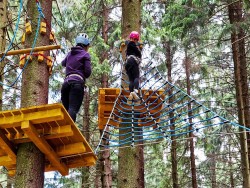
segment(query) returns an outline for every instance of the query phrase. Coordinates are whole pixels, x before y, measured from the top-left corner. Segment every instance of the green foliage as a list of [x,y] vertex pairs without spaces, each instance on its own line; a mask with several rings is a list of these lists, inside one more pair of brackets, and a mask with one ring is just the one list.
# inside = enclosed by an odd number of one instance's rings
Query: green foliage
[[[148,44],[143,53],[145,61],[153,61],[153,65],[157,66],[163,76],[167,77],[166,58],[166,43],[170,43],[172,63],[172,78],[175,85],[185,89],[186,81],[183,63],[183,58],[185,51],[191,58],[191,78],[192,96],[210,109],[232,121],[237,117],[234,84],[234,79],[230,40],[231,31],[238,31],[240,25],[249,36],[249,18],[245,18],[244,22],[234,26],[228,22],[227,11],[224,2],[204,0],[160,1],[143,0],[142,5],[142,40]],[[90,117],[91,145],[94,149],[99,139],[99,133],[97,129],[98,91],[101,81],[101,77],[104,73],[110,76],[109,82],[111,86],[117,76],[112,74],[112,70],[119,60],[115,47],[115,42],[121,39],[121,21],[109,17],[108,42],[104,41],[100,30],[102,26],[101,1],[90,1],[64,0],[59,2],[60,12],[54,2],[53,11],[54,19],[52,25],[59,43],[65,42],[65,53],[74,43],[75,36],[80,32],[86,32],[92,40],[90,51],[92,62],[93,72],[91,78],[87,82],[90,92]],[[235,184],[240,188],[242,179],[239,156],[239,145],[237,136],[221,136],[209,134],[203,139],[198,139],[195,146],[196,158],[201,153],[205,155],[205,160],[198,160],[196,164],[199,187],[207,187],[211,184],[212,168],[216,167],[216,177],[218,181],[218,187],[230,187],[229,174],[233,172]],[[145,171],[146,187],[157,187],[168,188],[172,187],[172,177],[170,146],[163,142],[145,148]],[[191,187],[190,164],[187,142],[183,139],[177,141],[178,174],[180,187]],[[46,182],[45,187],[75,187],[80,186],[80,171],[73,171],[70,177],[61,177],[57,175]],[[60,62],[53,67],[54,72],[50,80],[50,96],[53,102],[59,102],[61,82],[64,77]],[[19,85],[14,89],[5,89],[4,109],[15,108],[20,100],[20,89]],[[116,184],[118,154],[114,153],[111,157],[113,165],[114,184]],[[224,131],[235,128],[225,126],[221,129],[217,128],[206,129],[200,133]],[[104,2],[113,15],[112,9],[118,5],[117,1],[110,0]],[[6,72],[4,76],[11,82],[16,76],[16,72]],[[6,70],[13,69],[19,62],[6,65]],[[248,15],[249,3],[244,0],[245,14]],[[109,57],[103,60],[102,55],[107,52]],[[78,122],[80,128],[82,128],[82,116]],[[14,34],[8,28],[10,37]],[[249,48],[245,54],[249,57]],[[142,71],[147,69],[149,67],[142,67]],[[19,40],[22,32],[18,32]],[[250,40],[246,38],[247,46]],[[95,171],[90,176],[95,177]],[[233,161],[229,160],[229,153]]]

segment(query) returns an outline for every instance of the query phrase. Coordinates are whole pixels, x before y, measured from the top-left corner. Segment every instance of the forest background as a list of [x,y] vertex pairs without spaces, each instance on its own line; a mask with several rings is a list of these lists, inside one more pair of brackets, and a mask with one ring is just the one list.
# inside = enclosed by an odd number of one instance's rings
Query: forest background
[[[142,72],[151,63],[157,67],[163,77],[189,94],[199,102],[226,119],[250,127],[249,104],[249,7],[249,1],[214,1],[205,0],[160,1],[141,0],[141,38],[144,43],[143,49]],[[76,123],[95,150],[100,138],[100,132],[97,125],[98,100],[98,89],[102,87],[120,87],[120,74],[122,62],[119,47],[122,37],[122,2],[110,0],[83,1],[73,0],[54,0],[52,10],[52,29],[55,33],[57,43],[62,44],[62,50],[56,51],[51,54],[54,58],[53,72],[49,81],[49,103],[60,102],[60,90],[64,76],[64,70],[60,64],[61,60],[74,44],[74,40],[78,33],[86,32],[92,40],[90,51],[92,59],[93,72],[86,84],[88,88],[85,93],[84,101]],[[237,127],[223,127],[219,129],[228,129],[235,134],[222,135],[214,134],[202,139],[194,139],[195,157],[190,159],[190,142],[184,139],[179,140],[174,144],[162,141],[157,143],[144,146],[144,187],[247,187],[249,183],[249,175],[248,152],[246,148],[246,135]],[[44,187],[119,187],[118,162],[118,150],[110,150],[109,157],[100,155],[96,166],[92,167],[72,170],[69,176],[63,177],[57,173],[47,176]],[[17,81],[12,87],[2,87],[0,109],[5,110],[20,108],[21,82]],[[5,57],[5,64],[1,63],[1,80],[8,84],[12,83],[20,73],[18,56]],[[8,10],[6,33],[6,44],[10,42],[13,35],[20,1],[14,0],[7,3]],[[26,15],[27,0],[25,4],[21,19],[20,29],[18,33],[12,49],[23,49],[21,41]],[[2,168],[1,175],[5,177],[0,183],[4,186],[12,186],[14,179],[6,176],[7,172]],[[110,160],[110,171],[105,172],[102,165],[104,160]],[[191,171],[191,163],[192,159],[196,160],[195,170],[197,175],[194,182],[194,175]],[[0,48],[4,52],[7,44]],[[108,172],[109,178],[105,179]],[[175,147],[175,155],[172,154]],[[173,167],[173,161],[177,163]]]

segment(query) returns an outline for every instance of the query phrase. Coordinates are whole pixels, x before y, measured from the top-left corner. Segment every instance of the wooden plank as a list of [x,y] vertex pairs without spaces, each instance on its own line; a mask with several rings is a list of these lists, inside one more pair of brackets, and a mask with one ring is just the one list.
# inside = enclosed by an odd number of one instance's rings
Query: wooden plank
[[[114,102],[112,102],[113,99],[115,94],[119,95],[120,89],[118,88],[101,88],[99,91],[99,98],[100,100],[98,110],[98,125],[99,129],[104,129],[106,123],[113,108]],[[134,110],[141,113],[141,116],[148,116],[148,112],[150,112],[150,114],[154,114],[153,117],[155,118],[159,117],[161,113],[159,112],[162,108],[162,104],[157,107],[155,106],[157,105],[161,102],[160,97],[158,100],[158,96],[162,94],[163,94],[164,90],[159,90],[151,96],[150,96],[154,91],[152,90],[142,89],[142,93],[144,101],[145,100],[147,100],[147,106],[146,108],[144,104],[138,106],[134,106]],[[132,107],[126,104],[122,104],[125,109],[123,109],[117,105],[116,107],[122,110],[127,112],[132,110]],[[122,90],[122,95],[120,96],[124,96],[128,97],[129,93],[128,91]],[[116,126],[120,126],[116,122],[110,121],[110,123]],[[162,95],[161,98],[164,99],[165,95]],[[105,100],[103,99],[103,95],[105,95]],[[148,123],[145,125],[149,125],[153,123]],[[151,103],[156,99],[157,99],[154,103]],[[109,99],[112,98],[112,100]],[[142,125],[144,124],[139,124]]]
[[14,161],[8,156],[3,156],[1,157],[0,158],[0,166],[8,166],[12,165],[16,163],[16,161]]
[[70,117],[66,110],[63,107],[63,109],[65,115],[64,119],[68,124],[68,122],[72,125],[72,129],[74,134],[74,136],[70,137],[71,141],[74,142],[83,142],[86,148],[86,152],[90,152],[93,153],[93,151],[89,144],[86,140],[84,136],[83,136],[81,132],[78,128],[74,123],[72,119]]
[[94,156],[90,156],[88,157],[82,157],[84,158],[79,157],[79,158],[69,162],[67,165],[69,168],[74,168],[82,166],[91,166],[95,165],[96,161],[96,160]]
[[0,145],[2,149],[6,152],[11,159],[12,161],[16,162],[16,151],[14,146],[8,139],[4,134],[1,129],[0,132]]
[[15,176],[16,172],[16,170],[9,170],[8,172],[8,176],[13,177]]
[[7,168],[8,170],[12,170],[16,169],[16,163],[11,163],[13,164],[6,164],[4,165],[6,169]]
[[114,103],[106,103],[105,105],[101,105],[100,110],[101,111],[107,111],[111,112],[114,106]]
[[[53,127],[49,130],[45,130],[39,129],[37,130],[38,134],[43,136],[45,139],[46,140],[58,138],[64,137],[73,136],[73,131],[71,125],[66,125],[58,127]],[[19,134],[19,136],[15,136],[14,138],[10,139],[10,140],[16,144],[29,142],[31,141],[27,135],[23,135]]]
[[24,121],[30,121],[34,124],[44,123],[45,122],[55,121],[64,119],[64,114],[63,114],[61,109],[59,108],[55,109],[50,109],[42,111],[35,112],[31,112],[13,116],[0,117],[0,128],[9,128],[13,127],[20,126],[21,122]]
[[75,154],[81,154],[85,152],[86,150],[86,149],[83,143],[81,142],[77,143],[75,143],[62,146],[57,147],[55,151],[56,151],[56,153],[59,157],[63,156],[67,156]]
[[1,149],[1,146],[0,148],[0,156],[8,155],[7,154],[5,151]]
[[28,136],[33,142],[40,150],[42,152],[46,155],[46,157],[53,165],[53,166],[57,168],[57,169],[63,176],[68,175],[69,170],[66,165],[60,162],[60,160],[55,152],[52,148],[46,141],[44,138],[39,135],[34,127],[31,123],[30,121],[23,121],[21,127],[22,129]]
[[5,54],[5,56],[16,55],[23,54],[27,54],[31,52],[31,51],[36,52],[45,51],[57,49],[59,49],[62,47],[59,45],[48,45],[46,46],[41,46],[33,48],[29,48],[17,50],[12,50],[7,52],[6,55],[4,52],[0,53],[0,57],[1,57]]
[[[80,156],[79,158],[75,159],[65,159],[68,160],[66,165],[67,165],[68,168],[75,168],[88,166],[92,166],[96,164],[96,160],[94,156],[82,157]],[[56,170],[56,168],[50,164],[45,167],[45,172],[54,171]]]

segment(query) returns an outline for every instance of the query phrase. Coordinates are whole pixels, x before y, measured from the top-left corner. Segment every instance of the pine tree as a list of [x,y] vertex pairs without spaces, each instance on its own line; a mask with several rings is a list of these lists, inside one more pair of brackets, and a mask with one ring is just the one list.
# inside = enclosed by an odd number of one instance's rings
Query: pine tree
[[[117,187],[120,188],[137,188],[142,187],[141,181],[144,181],[141,179],[140,172],[140,167],[141,163],[140,162],[140,152],[141,148],[139,147],[127,147],[123,148],[119,148],[118,167],[118,183]],[[131,0],[123,0],[122,3],[122,37],[123,39],[127,39],[127,37],[131,31],[135,30],[136,31],[140,31],[140,27],[141,19],[140,15],[141,1],[139,0],[129,1]],[[125,134],[124,130],[119,130],[119,134]],[[123,60],[125,60],[125,52],[123,49]],[[123,83],[122,88],[128,88],[126,87],[128,86]],[[125,137],[124,136],[120,136],[120,140],[124,139]],[[120,124],[121,127],[126,126],[125,124]],[[122,75],[126,75],[125,70],[126,69],[122,69],[125,74]],[[124,80],[128,80],[127,79],[123,77]],[[128,126],[130,126],[129,123]],[[129,145],[124,145],[127,146]]]
[[[17,163],[16,172],[15,187],[22,188],[43,188],[44,182],[45,158],[44,154],[34,145],[36,144],[29,142],[31,143],[24,143],[19,145],[17,153]],[[22,88],[21,107],[35,106],[40,105],[47,104],[48,102],[49,71],[46,63],[38,63],[36,58],[33,58],[32,62],[28,63],[23,73],[22,82]],[[36,38],[36,34],[35,29],[39,23],[39,16],[41,18],[37,9],[37,2],[32,0],[27,0],[27,17],[29,22],[30,20],[33,30],[31,35],[26,36],[25,47],[32,47],[33,42]],[[44,1],[40,1],[43,12],[47,22],[47,24],[51,24],[52,10],[52,0],[48,0]],[[36,46],[49,45],[49,34],[50,32],[47,27],[46,35],[39,35],[37,39]],[[45,52],[44,55],[48,56],[50,52]]]

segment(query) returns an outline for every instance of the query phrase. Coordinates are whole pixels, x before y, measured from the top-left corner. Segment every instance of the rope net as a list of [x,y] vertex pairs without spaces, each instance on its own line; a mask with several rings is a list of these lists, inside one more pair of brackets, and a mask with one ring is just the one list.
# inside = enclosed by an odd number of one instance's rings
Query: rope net
[[250,129],[236,123],[230,121],[219,115],[205,106],[171,83],[165,80],[158,69],[150,65],[147,71],[139,77],[141,81],[139,92],[139,99],[130,99],[124,95],[124,92],[130,92],[122,87],[123,83],[130,84],[127,80],[122,79],[121,87],[121,91],[114,103],[113,109],[106,124],[98,145],[96,151],[109,148],[134,146],[154,142],[165,140],[170,142],[177,139],[187,139],[187,137],[198,138],[202,138],[216,134],[225,134],[239,130],[234,128],[241,128],[245,131]]

